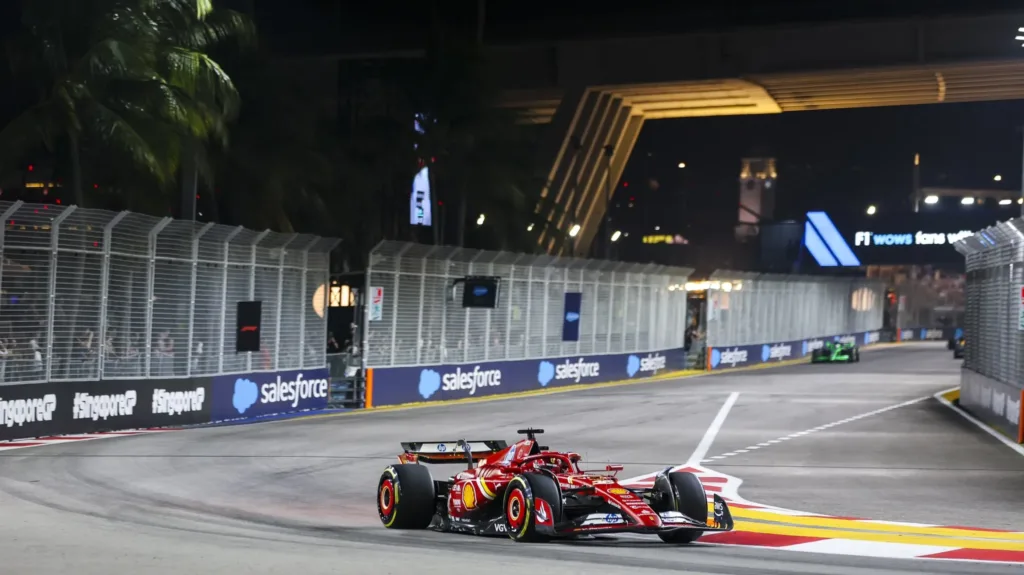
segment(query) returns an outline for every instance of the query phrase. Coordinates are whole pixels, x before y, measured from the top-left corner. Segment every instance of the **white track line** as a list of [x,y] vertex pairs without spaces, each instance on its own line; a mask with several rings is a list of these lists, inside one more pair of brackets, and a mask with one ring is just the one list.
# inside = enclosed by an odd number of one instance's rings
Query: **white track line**
[[732,392],[729,396],[704,435],[702,439],[688,460],[687,464],[696,464],[706,457],[729,412],[739,396],[739,392]]
[[941,395],[945,394],[960,388],[959,387],[946,390],[933,395],[938,401],[969,421],[1020,455],[1024,456],[1024,447],[1014,442],[989,426],[971,415],[962,409],[955,406],[948,400]]
[[[715,461],[719,461],[724,458],[753,451],[782,442],[801,437],[817,432],[826,430],[836,426],[855,421],[921,402],[931,397],[925,396],[865,413],[802,431],[797,432],[775,439],[753,445],[714,457],[700,460],[700,464]],[[1024,448],[1012,444],[1006,438],[1000,439],[1017,450],[1020,454],[1024,455]],[[699,463],[691,458],[690,464]],[[971,416],[962,413],[966,418]],[[990,430],[985,430],[991,433],[997,433]],[[945,401],[941,397],[939,401]]]

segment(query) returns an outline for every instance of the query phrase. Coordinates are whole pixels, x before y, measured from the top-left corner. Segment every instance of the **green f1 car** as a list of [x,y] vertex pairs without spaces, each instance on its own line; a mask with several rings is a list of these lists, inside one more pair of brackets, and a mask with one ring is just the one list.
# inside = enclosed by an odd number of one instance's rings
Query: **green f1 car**
[[820,349],[813,350],[811,356],[811,363],[846,363],[859,362],[860,358],[859,353],[859,346],[852,342],[825,341]]

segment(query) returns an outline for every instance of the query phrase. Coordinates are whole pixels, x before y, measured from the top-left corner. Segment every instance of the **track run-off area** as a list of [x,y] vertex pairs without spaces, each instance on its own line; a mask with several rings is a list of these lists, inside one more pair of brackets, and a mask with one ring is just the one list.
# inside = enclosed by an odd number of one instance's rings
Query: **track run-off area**
[[[845,365],[791,365],[553,394],[380,411],[358,411],[255,424],[103,436],[102,440],[63,438],[0,445],[0,574],[71,573],[89,575],[212,573],[451,573],[455,572],[680,573],[731,575],[938,573],[1020,573],[1024,559],[1024,458],[934,397],[959,385],[960,362],[941,344],[920,343],[865,349],[860,363]],[[707,535],[688,547],[667,545],[656,538],[627,535],[530,545],[497,538],[383,529],[375,511],[375,490],[381,469],[395,461],[402,441],[515,439],[516,428],[543,427],[545,445],[580,452],[591,469],[618,462],[626,467],[620,476],[642,482],[645,475],[671,465],[696,471],[709,491],[728,498],[738,525],[733,533]],[[448,466],[433,466],[435,476],[452,473]]]

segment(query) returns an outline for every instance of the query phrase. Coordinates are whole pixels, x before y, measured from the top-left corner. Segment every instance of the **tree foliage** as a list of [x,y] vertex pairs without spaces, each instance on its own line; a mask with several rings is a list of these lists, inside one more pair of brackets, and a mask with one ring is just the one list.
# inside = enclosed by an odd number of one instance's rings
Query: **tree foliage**
[[31,87],[28,107],[0,131],[0,159],[22,158],[41,145],[52,153],[65,154],[77,204],[85,204],[83,173],[95,173],[97,165],[130,181],[140,179],[165,190],[174,182],[185,141],[227,143],[228,124],[238,112],[240,97],[231,79],[208,52],[228,39],[248,45],[254,38],[254,25],[236,12],[214,10],[210,0],[24,0],[22,7],[23,32],[8,45],[8,56],[20,84]]

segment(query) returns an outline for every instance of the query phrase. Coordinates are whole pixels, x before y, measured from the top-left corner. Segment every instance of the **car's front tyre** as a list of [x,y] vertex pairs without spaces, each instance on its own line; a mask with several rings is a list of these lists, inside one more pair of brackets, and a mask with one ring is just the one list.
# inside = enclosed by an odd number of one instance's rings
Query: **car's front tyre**
[[[665,475],[659,476],[655,481],[654,490],[657,496],[653,499],[663,502],[655,510],[659,512],[668,511],[678,511],[690,518],[707,524],[708,508],[708,501],[706,491],[696,475],[688,472],[672,472]],[[696,529],[680,529],[675,531],[657,534],[665,543],[691,543],[703,535],[703,531]]]
[[521,542],[542,542],[548,540],[549,536],[538,531],[538,523],[546,523],[552,526],[560,521],[562,510],[562,499],[559,486],[555,479],[546,475],[534,473],[529,473],[515,476],[507,487],[503,501],[504,515],[510,539]]

